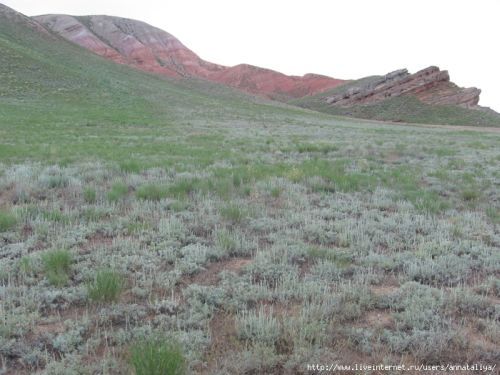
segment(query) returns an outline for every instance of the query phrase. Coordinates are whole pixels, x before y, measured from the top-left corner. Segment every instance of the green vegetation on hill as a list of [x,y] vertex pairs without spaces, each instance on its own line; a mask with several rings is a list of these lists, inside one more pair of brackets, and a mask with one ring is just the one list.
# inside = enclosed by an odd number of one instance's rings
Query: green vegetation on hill
[[330,105],[326,102],[325,98],[332,95],[342,93],[353,87],[362,86],[380,77],[378,76],[373,76],[349,82],[326,92],[289,101],[289,103],[297,106],[335,115],[384,121],[427,124],[463,125],[478,126],[500,126],[500,115],[488,109],[480,110],[461,108],[463,107],[448,105],[432,105],[424,103],[412,96],[407,96],[393,97],[378,103],[345,107],[339,107]]
[[[206,137],[181,130],[177,125],[188,125],[201,120],[209,127],[216,122],[234,123],[246,119],[260,121],[280,113],[293,115],[296,111],[282,107],[222,86],[199,80],[187,80],[177,81],[138,71],[128,67],[114,64],[60,38],[46,36],[9,19],[2,18],[0,24],[0,119],[4,133],[0,153],[2,160],[17,160],[28,157],[42,161],[72,161],[90,158],[123,161],[133,155],[140,157],[150,157],[146,164],[166,165],[174,162],[179,157],[189,157],[202,163],[209,163],[214,161],[214,150],[223,137],[223,131],[214,130]],[[185,142],[194,147],[188,151]],[[71,138],[66,131],[71,131]]]

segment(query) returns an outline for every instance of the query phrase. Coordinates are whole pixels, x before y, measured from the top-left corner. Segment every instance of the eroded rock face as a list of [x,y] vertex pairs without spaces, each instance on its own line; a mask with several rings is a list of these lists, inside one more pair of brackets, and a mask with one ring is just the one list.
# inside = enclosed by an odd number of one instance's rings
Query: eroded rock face
[[50,30],[70,41],[90,50],[99,55],[119,63],[131,65],[142,70],[166,75],[172,77],[196,77],[228,85],[245,91],[270,97],[277,97],[282,96],[294,98],[321,92],[342,84],[344,81],[324,76],[309,74],[302,77],[285,75],[281,73],[258,67],[244,64],[231,67],[227,67],[205,61],[190,50],[171,34],[140,21],[107,16],[94,16],[76,17],[65,15],[45,15],[33,18]]
[[262,94],[272,98],[279,98],[280,96],[288,96],[296,98],[321,92],[334,87],[342,83],[343,81],[324,76],[311,74],[307,74],[301,77],[297,76],[289,76],[275,71],[246,64],[243,64],[227,68],[208,77],[211,80],[249,92],[257,94]]
[[373,80],[364,86],[351,88],[343,93],[325,98],[328,103],[335,106],[348,106],[368,104],[379,102],[389,98],[404,95],[412,95],[429,104],[442,105],[458,105],[470,108],[477,106],[479,101],[480,90],[476,88],[461,88],[451,82],[447,71],[441,71],[438,67],[432,66],[411,75],[406,69],[397,70],[384,76]]

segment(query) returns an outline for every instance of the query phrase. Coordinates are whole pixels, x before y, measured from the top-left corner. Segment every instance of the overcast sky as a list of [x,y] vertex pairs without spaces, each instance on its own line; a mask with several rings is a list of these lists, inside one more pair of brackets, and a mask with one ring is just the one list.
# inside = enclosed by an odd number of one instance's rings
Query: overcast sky
[[102,14],[139,19],[169,32],[204,59],[224,65],[235,65],[243,62],[273,69],[289,74],[301,75],[310,72],[346,79],[358,78],[369,75],[382,74],[404,67],[413,72],[433,64],[450,71],[452,80],[460,86],[475,86],[482,89],[481,104],[500,111],[500,21],[500,0],[338,0],[310,0],[304,1],[282,0],[178,0],[172,1],[130,0],[0,0],[4,4],[28,15],[59,13],[75,15]]

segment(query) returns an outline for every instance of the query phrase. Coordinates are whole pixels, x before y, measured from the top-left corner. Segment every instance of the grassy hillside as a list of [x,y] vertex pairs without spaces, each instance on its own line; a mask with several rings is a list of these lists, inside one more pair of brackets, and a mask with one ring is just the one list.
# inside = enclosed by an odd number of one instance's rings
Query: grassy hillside
[[[216,84],[194,80],[175,81],[141,72],[109,62],[85,50],[56,37],[45,37],[21,24],[4,18],[0,27],[0,119],[4,130],[9,130],[0,149],[0,156],[5,160],[15,160],[19,156],[48,161],[64,160],[68,161],[95,158],[122,160],[131,153],[151,157],[144,163],[162,165],[174,162],[177,154],[188,152],[193,159],[199,157],[201,163],[212,160],[206,147],[211,146],[211,137],[215,143],[219,131],[214,130],[210,137],[197,140],[197,152],[187,151],[183,144],[190,136],[178,126],[203,120],[204,125],[209,126],[216,121],[225,123],[242,119],[265,121],[266,117],[281,112],[291,114],[298,112],[289,109],[283,110],[278,106]],[[164,147],[167,143],[165,137],[176,140],[175,147],[169,144],[168,154]],[[70,128],[75,141],[67,139],[64,131]],[[141,138],[146,128],[152,133],[146,139]],[[121,131],[128,133],[127,140],[117,135]],[[23,144],[12,145],[20,138],[24,140]]]
[[0,364],[6,374],[152,374],[274,374],[311,372],[307,364],[349,365],[353,363],[426,364],[496,363],[499,359],[500,221],[499,183],[500,133],[368,123],[265,101],[205,82],[167,80],[108,62],[56,38],[41,36],[22,25],[0,18]]
[[474,110],[463,108],[457,106],[431,105],[422,102],[415,98],[410,96],[394,97],[384,101],[368,105],[361,105],[349,107],[337,107],[330,105],[325,101],[325,97],[344,92],[353,87],[361,86],[375,79],[380,78],[379,76],[372,76],[347,83],[327,92],[290,101],[288,103],[322,112],[337,115],[386,121],[413,123],[430,124],[464,125],[477,126],[500,126],[500,115],[490,110]]

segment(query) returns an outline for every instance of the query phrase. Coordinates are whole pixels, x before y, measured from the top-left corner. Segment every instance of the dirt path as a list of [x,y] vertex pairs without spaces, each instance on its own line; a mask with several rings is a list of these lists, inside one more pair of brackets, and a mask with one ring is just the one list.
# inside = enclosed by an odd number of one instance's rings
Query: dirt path
[[500,127],[495,127],[463,125],[451,125],[429,124],[412,123],[400,122],[394,122],[377,120],[358,118],[349,117],[343,116],[335,116],[343,119],[351,121],[356,120],[366,123],[370,123],[382,125],[387,125],[408,127],[423,128],[427,128],[446,129],[456,131],[470,131],[486,133],[495,133],[500,134]]
[[500,127],[495,127],[473,126],[465,126],[443,125],[421,124],[391,123],[387,124],[394,125],[414,126],[417,127],[432,128],[447,129],[457,131],[471,131],[487,133],[500,133]]

